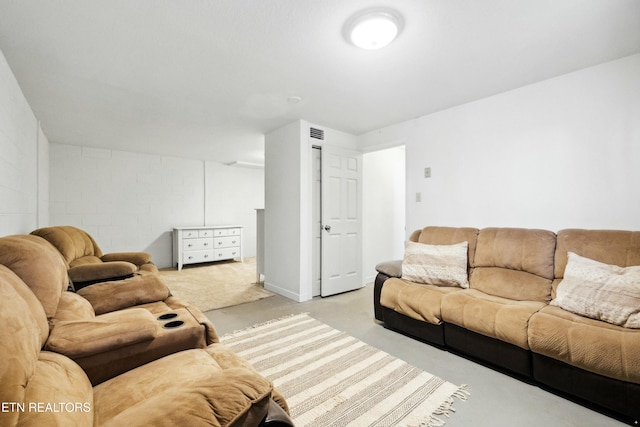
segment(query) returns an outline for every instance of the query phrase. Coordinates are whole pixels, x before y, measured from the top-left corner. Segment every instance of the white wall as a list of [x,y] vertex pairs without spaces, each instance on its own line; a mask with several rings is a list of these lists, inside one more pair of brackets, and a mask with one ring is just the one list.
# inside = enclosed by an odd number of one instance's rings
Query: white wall
[[38,121],[26,100],[14,76],[3,55],[0,51],[0,236],[16,234],[28,233],[47,221],[47,186],[48,142],[39,125]]
[[312,192],[311,175],[311,145],[307,143],[308,124],[303,121],[297,121],[266,134],[265,142],[265,288],[296,301],[303,301],[311,299],[312,264],[311,259],[311,196]]
[[402,259],[404,252],[405,228],[405,146],[400,146],[363,154],[364,171],[363,176],[363,278],[367,283],[374,280],[376,273],[375,266],[382,261]]
[[[406,140],[407,170],[407,235],[415,229],[430,225],[473,226],[477,227],[502,226],[542,228],[556,231],[568,227],[625,229],[640,230],[640,79],[640,55],[634,55],[406,122],[370,133],[360,138],[364,148],[392,140]],[[432,178],[424,178],[424,167],[432,167]],[[423,202],[416,202],[416,193],[421,193]]]
[[[263,178],[252,170],[234,168],[214,162],[77,146],[50,143],[50,198],[50,221],[52,225],[73,225],[90,232],[104,252],[141,250],[150,252],[155,263],[161,268],[172,265],[172,230],[174,226],[184,226],[227,223],[245,226],[245,256],[255,256],[255,242],[247,240],[247,236],[255,238],[255,207],[245,201],[260,201],[263,190]],[[232,188],[238,188],[245,196],[241,199],[228,197]]]

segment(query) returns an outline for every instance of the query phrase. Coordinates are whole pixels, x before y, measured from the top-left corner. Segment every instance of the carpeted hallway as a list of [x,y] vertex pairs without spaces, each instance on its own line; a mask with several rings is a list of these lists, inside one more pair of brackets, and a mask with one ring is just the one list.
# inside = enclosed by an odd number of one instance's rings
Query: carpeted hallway
[[601,427],[620,426],[624,424],[543,390],[536,386],[530,385],[481,365],[386,329],[373,319],[373,285],[368,285],[362,289],[326,298],[316,298],[309,302],[297,303],[279,295],[254,302],[210,311],[205,314],[213,321],[220,335],[290,314],[305,312],[336,329],[344,331],[365,342],[446,380],[458,384],[469,384],[472,396],[465,402],[456,402],[455,411],[446,422],[446,427],[539,427],[543,426],[566,427],[572,426],[589,427]]

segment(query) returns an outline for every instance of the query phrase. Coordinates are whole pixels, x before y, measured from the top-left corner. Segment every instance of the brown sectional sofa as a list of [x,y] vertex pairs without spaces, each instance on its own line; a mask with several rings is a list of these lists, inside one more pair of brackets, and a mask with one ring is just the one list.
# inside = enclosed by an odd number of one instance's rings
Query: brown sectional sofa
[[378,264],[374,291],[374,316],[388,327],[429,343],[475,359],[547,388],[620,419],[634,423],[640,420],[640,329],[624,327],[569,312],[552,303],[565,271],[569,252],[607,264],[625,267],[640,265],[640,232],[612,230],[593,230],[567,229],[555,233],[545,230],[509,228],[474,228],[428,227],[413,233],[408,241],[436,245],[451,245],[468,241],[468,288],[439,286],[402,280],[402,260]]
[[[198,309],[175,299],[156,275],[151,274],[120,281],[95,284],[81,289],[88,298],[66,290],[68,285],[67,266],[58,251],[44,239],[32,234],[0,237],[0,331],[0,426],[77,425],[132,425],[291,426],[286,402],[269,381],[256,372],[249,364],[220,344],[213,325]],[[167,326],[173,321],[184,322],[173,328]]]

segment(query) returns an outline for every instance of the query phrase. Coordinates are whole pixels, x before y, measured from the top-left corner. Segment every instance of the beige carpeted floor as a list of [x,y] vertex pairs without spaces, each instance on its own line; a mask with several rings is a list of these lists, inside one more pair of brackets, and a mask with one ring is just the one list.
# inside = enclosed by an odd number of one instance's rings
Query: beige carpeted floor
[[174,295],[194,305],[204,312],[215,309],[246,303],[273,296],[271,292],[265,290],[262,284],[257,283],[256,264],[255,258],[245,258],[244,262],[234,261],[224,261],[213,263],[187,265],[180,272],[175,268],[161,269],[160,274]]

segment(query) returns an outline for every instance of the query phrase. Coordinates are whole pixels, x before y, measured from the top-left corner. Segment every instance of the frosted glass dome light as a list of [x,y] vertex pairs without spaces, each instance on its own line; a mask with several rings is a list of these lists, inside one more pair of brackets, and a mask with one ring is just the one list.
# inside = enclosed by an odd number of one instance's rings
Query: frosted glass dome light
[[386,10],[373,10],[360,13],[351,18],[347,23],[346,34],[351,42],[356,46],[361,48],[370,50],[382,48],[392,42],[400,32],[401,22],[397,14]]

